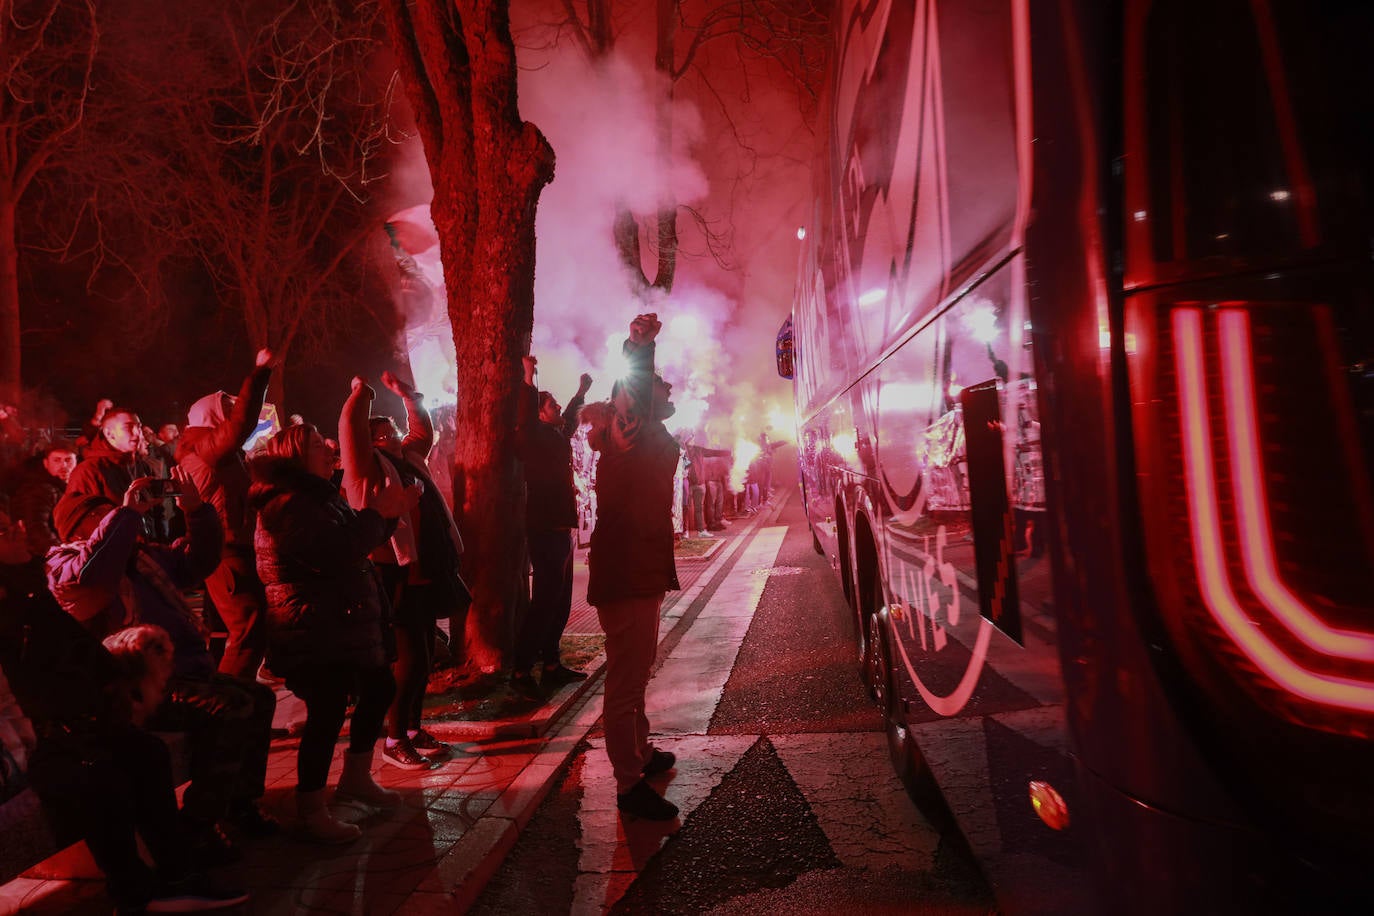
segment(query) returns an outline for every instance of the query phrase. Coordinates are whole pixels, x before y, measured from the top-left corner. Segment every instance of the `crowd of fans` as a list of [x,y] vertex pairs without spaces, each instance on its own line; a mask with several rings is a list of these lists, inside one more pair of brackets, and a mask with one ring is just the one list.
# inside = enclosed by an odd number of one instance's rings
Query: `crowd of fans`
[[[307,708],[297,757],[296,834],[319,843],[348,843],[361,829],[330,814],[325,784],[349,708],[353,717],[336,795],[379,807],[401,800],[373,779],[380,744],[384,761],[410,770],[440,766],[451,750],[424,730],[420,717],[437,619],[464,609],[471,598],[459,575],[461,536],[425,465],[435,434],[420,394],[388,372],[382,382],[406,404],[405,433],[389,418],[369,416],[373,390],[356,378],[339,420],[341,442],[331,442],[299,417],[248,455],[276,360],[264,349],[234,396],[218,390],[191,405],[184,430],[171,423],[154,432],[134,410],[101,400],[78,439],[28,443],[15,409],[0,407],[0,458],[8,467],[0,513],[0,714],[6,777],[0,801],[31,784],[60,838],[86,840],[119,912],[177,912],[237,905],[247,895],[207,879],[206,871],[241,857],[241,842],[277,833],[282,826],[261,809],[276,699],[272,684],[284,682]],[[170,751],[154,732],[184,732],[189,782],[178,807]],[[214,655],[208,619],[224,630],[223,652]],[[139,855],[139,836],[152,862]]]
[[[421,714],[439,619],[461,620],[472,598],[459,573],[463,539],[427,464],[436,435],[421,394],[389,372],[381,382],[405,404],[405,426],[371,413],[374,389],[356,378],[340,413],[337,443],[298,417],[249,454],[276,360],[264,349],[234,395],[216,390],[192,404],[184,428],[169,423],[154,431],[131,409],[101,400],[77,440],[28,443],[15,410],[0,406],[0,462],[7,464],[0,513],[0,737],[19,777],[0,788],[0,801],[30,783],[62,835],[86,840],[119,912],[169,912],[237,905],[247,896],[206,879],[206,870],[239,858],[241,842],[278,833],[282,826],[260,808],[279,682],[303,701],[306,711],[297,754],[296,834],[310,841],[343,845],[361,836],[359,826],[333,817],[325,794],[336,744],[353,710],[336,796],[388,808],[401,799],[372,778],[379,761],[406,769],[441,767],[451,749],[424,729]],[[678,442],[664,428],[671,386],[653,373],[653,343],[661,324],[649,314],[635,320],[625,352],[639,370],[617,383],[612,400],[581,410],[592,377],[585,375],[566,409],[534,385],[535,357],[526,357],[516,439],[528,492],[526,522],[533,595],[513,646],[511,688],[532,698],[587,674],[564,665],[559,648],[572,601],[572,560],[579,520],[572,443],[580,420],[591,424],[587,442],[599,456],[589,594],[607,634],[607,745],[615,766],[621,810],[664,819],[677,813],[644,779],[673,767],[673,757],[650,746],[643,703],[663,593],[675,585],[671,502],[683,498],[686,534],[706,537],[727,525],[731,452]],[[772,446],[761,436],[760,457],[750,466],[737,515],[755,511],[767,495]],[[152,732],[186,734],[189,782],[178,808],[168,747]],[[223,651],[214,654],[207,619],[224,631]],[[673,494],[680,453],[686,458],[682,493]],[[135,835],[142,837],[151,865],[139,853]]]

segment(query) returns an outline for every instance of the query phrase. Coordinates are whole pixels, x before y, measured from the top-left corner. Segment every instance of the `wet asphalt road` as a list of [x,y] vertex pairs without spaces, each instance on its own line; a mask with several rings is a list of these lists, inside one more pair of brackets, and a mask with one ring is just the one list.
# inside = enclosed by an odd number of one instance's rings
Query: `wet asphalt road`
[[[839,781],[886,783],[893,777],[880,737],[883,724],[858,676],[856,642],[838,580],[815,550],[795,492],[773,524],[788,527],[759,603],[705,737],[747,748],[705,799],[645,862],[635,861],[638,874],[610,908],[613,913],[827,914],[832,913],[988,913],[994,909],[990,892],[955,838],[940,835],[911,809],[919,828],[879,839],[883,854],[869,862],[844,840],[852,834],[861,847],[868,831],[861,806],[847,819],[843,805],[811,805],[794,776],[798,752],[834,758]],[[473,910],[484,914],[585,912],[591,909],[584,886],[579,894],[579,849],[586,841],[583,828],[584,776],[589,754],[604,753],[590,748],[580,753],[528,826]]]

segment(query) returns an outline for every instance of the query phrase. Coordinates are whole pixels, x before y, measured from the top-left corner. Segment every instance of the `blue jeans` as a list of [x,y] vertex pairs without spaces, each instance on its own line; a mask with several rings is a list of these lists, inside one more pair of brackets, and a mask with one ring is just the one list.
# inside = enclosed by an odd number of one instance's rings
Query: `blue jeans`
[[706,486],[702,485],[691,485],[690,489],[692,506],[692,520],[688,526],[689,534],[693,531],[703,531],[707,529],[705,510]]

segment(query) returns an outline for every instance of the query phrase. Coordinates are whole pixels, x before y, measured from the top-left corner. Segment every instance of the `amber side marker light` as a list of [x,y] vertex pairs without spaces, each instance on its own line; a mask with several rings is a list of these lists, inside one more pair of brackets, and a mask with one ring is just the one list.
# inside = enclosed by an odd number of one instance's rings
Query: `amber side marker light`
[[1029,782],[1029,798],[1034,811],[1046,825],[1055,830],[1064,830],[1069,826],[1070,820],[1068,807],[1062,796],[1048,783],[1043,781],[1034,780]]

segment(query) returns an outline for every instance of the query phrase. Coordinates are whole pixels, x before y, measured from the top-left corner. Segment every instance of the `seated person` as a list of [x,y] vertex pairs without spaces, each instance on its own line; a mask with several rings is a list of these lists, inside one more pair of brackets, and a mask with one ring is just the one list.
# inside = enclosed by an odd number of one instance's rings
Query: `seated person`
[[[170,757],[164,742],[132,724],[127,682],[119,663],[98,641],[60,610],[42,583],[41,569],[0,550],[0,669],[32,726],[35,739],[28,774],[36,793],[54,822],[61,841],[85,840],[120,914],[153,910],[188,912],[237,906],[249,899],[243,892],[216,887],[193,869],[185,836],[178,820]],[[139,855],[137,836],[141,836],[153,862],[152,868]]]
[[143,515],[162,498],[149,478],[136,478],[125,492],[123,506],[116,507],[97,495],[67,495],[58,506],[54,519],[65,543],[50,553],[46,566],[49,586],[63,608],[99,638],[136,623],[156,624],[168,633],[174,647],[170,694],[147,722],[154,731],[187,731],[190,742],[190,784],[184,794],[182,816],[188,833],[209,860],[232,861],[239,852],[218,825],[225,820],[248,836],[268,835],[277,829],[276,823],[262,814],[255,801],[263,795],[275,695],[268,686],[216,672],[203,623],[179,591],[199,583],[219,563],[220,525],[214,509],[203,502],[190,476],[179,467],[172,471],[181,493],[177,497],[187,521],[187,536],[168,546],[144,538]]

